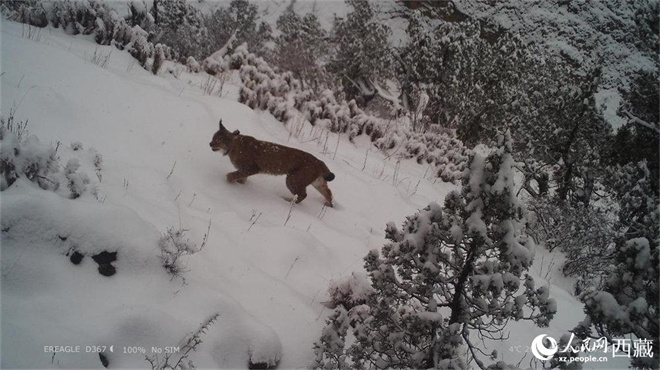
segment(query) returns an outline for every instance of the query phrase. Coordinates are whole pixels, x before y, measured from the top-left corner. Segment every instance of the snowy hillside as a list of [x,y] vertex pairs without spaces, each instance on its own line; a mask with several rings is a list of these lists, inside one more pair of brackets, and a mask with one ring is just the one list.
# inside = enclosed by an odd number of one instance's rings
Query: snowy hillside
[[[174,346],[214,313],[220,313],[193,359],[198,367],[246,367],[249,357],[274,359],[281,348],[281,368],[305,367],[312,359],[312,343],[317,339],[329,311],[322,305],[329,282],[361,268],[363,256],[371,249],[382,245],[385,222],[402,219],[433,200],[439,200],[452,187],[424,177],[426,168],[402,162],[396,182],[391,178],[399,166],[365,144],[359,148],[341,139],[336,152],[323,153],[317,142],[301,143],[270,115],[258,113],[236,102],[237,86],[225,85],[222,97],[205,95],[200,87],[207,77],[184,73],[155,76],[139,67],[128,53],[97,45],[83,37],[72,37],[47,28],[35,40],[22,37],[22,24],[2,22],[2,111],[15,110],[16,119],[29,120],[28,131],[43,143],[57,145],[61,163],[76,155],[69,144],[80,141],[84,152],[92,147],[103,156],[101,182],[91,168],[84,167],[98,192],[98,199],[88,193],[73,201],[37,188],[28,182],[20,182],[2,194],[2,271],[2,367],[100,367],[97,354],[44,353],[44,345],[115,345],[115,353],[107,355],[113,366],[148,367],[143,355],[125,355],[117,349],[128,346],[162,346]],[[233,169],[227,158],[210,151],[208,144],[220,118],[229,127],[260,138],[304,149],[324,160],[338,177],[330,184],[338,206],[324,210],[321,195],[312,192],[306,201],[292,208],[282,197],[289,195],[282,177],[255,176],[244,186],[226,184],[225,174]],[[211,227],[206,248],[187,259],[186,285],[179,279],[171,280],[160,264],[157,240],[171,227],[188,229],[187,238],[200,245],[210,221]],[[115,277],[100,276],[96,263],[87,257],[76,267],[65,254],[72,247],[89,256],[104,250],[118,252]],[[90,61],[95,53],[110,56],[105,69]]]
[[[443,183],[425,166],[378,151],[362,136],[354,143],[330,133],[329,144],[307,138],[313,127],[308,124],[293,133],[268,113],[258,112],[238,103],[239,77],[234,73],[224,85],[209,89],[209,75],[188,73],[185,67],[167,62],[157,76],[141,68],[127,52],[95,44],[90,36],[70,36],[50,27],[27,32],[22,24],[2,21],[1,100],[3,116],[12,110],[16,121],[29,121],[27,130],[43,144],[55,147],[62,166],[74,157],[89,180],[87,190],[78,199],[69,199],[20,179],[0,197],[2,217],[2,368],[98,368],[102,366],[98,353],[86,353],[86,346],[112,346],[114,352],[104,351],[110,367],[142,368],[151,366],[144,356],[156,356],[151,348],[182,347],[202,325],[201,343],[189,357],[199,368],[245,368],[249,363],[275,365],[283,369],[309,367],[314,358],[312,347],[331,312],[326,306],[328,284],[362,269],[364,255],[383,245],[385,225],[392,220],[396,225],[431,202],[441,203],[454,185]],[[234,169],[227,158],[210,150],[209,143],[220,119],[231,130],[307,151],[325,162],[337,178],[329,184],[336,198],[335,208],[324,208],[321,195],[311,190],[306,201],[294,206],[282,198],[289,196],[283,177],[253,176],[243,185],[226,183],[225,175]],[[498,349],[497,359],[532,367],[541,367],[528,352],[531,340],[542,333],[558,338],[583,319],[582,304],[572,294],[572,281],[559,276],[560,258],[538,248],[532,274],[540,285],[551,284],[550,294],[557,302],[558,312],[548,329],[511,322],[507,342],[487,342],[487,352]],[[204,249],[185,258],[184,280],[167,274],[160,259],[159,241],[169,228],[186,231],[185,238]],[[99,274],[100,263],[91,257],[116,252],[116,274],[108,277]],[[627,366],[621,357],[592,368],[619,368]],[[81,353],[60,353],[51,346],[81,346]],[[72,263],[74,251],[84,256],[78,265]]]

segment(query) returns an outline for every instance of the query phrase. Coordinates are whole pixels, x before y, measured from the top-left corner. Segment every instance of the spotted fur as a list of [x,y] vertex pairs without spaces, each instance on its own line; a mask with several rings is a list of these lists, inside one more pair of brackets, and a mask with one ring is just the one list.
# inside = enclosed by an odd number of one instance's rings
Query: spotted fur
[[227,181],[231,183],[235,182],[243,184],[249,176],[257,174],[286,175],[286,186],[297,198],[296,202],[299,203],[307,197],[306,188],[311,184],[325,199],[325,205],[333,207],[333,196],[326,183],[336,178],[323,161],[304,151],[274,143],[258,140],[251,136],[241,135],[238,130],[231,132],[225,128],[220,120],[219,129],[213,136],[210,146],[213,151],[219,151],[229,158],[236,170],[227,174]]

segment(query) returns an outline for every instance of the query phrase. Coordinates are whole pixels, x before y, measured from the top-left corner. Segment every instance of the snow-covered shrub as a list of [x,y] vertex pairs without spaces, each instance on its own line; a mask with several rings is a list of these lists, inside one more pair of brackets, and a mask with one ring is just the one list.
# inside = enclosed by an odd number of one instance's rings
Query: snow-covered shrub
[[80,166],[79,160],[75,158],[71,158],[67,163],[64,168],[64,174],[68,182],[68,189],[70,190],[72,199],[75,199],[81,196],[85,191],[90,181],[88,176],[84,173],[79,173],[78,170]]
[[0,10],[7,19],[14,21],[28,24],[37,27],[46,27],[48,24],[48,12],[44,7],[42,2],[38,0],[30,0],[17,2],[5,1],[0,4]]
[[99,181],[99,182],[102,181],[102,173],[103,156],[99,153],[94,148],[90,148],[89,150],[93,157],[93,162],[94,170],[96,174]]
[[380,137],[380,138],[374,141],[374,145],[378,148],[382,150],[390,150],[403,144],[403,139],[398,132],[390,132],[389,135]]
[[198,73],[202,71],[202,66],[196,61],[194,57],[190,56],[189,56],[186,61],[186,65],[189,73]]
[[315,346],[317,368],[413,368],[466,369],[471,367],[464,358],[474,360],[479,368],[484,368],[483,361],[475,357],[472,334],[487,332],[493,337],[503,336],[504,324],[509,320],[529,320],[540,326],[547,326],[556,311],[556,302],[550,298],[548,286],[536,288],[534,280],[527,272],[533,261],[535,245],[533,239],[525,234],[525,210],[515,195],[511,140],[508,133],[500,137],[500,146],[486,157],[473,153],[462,179],[462,190],[448,193],[443,207],[435,203],[407,218],[400,230],[392,222],[387,225],[386,236],[389,241],[380,252],[373,250],[365,258],[365,265],[374,293],[369,295],[365,304],[355,306],[346,312],[342,306],[328,319],[321,338]]
[[145,360],[150,364],[152,370],[177,369],[196,369],[195,365],[190,357],[191,352],[196,351],[198,346],[202,344],[201,336],[209,330],[221,314],[215,313],[203,322],[202,322],[197,330],[187,335],[181,341],[183,344],[176,353],[165,353],[162,357],[158,354],[149,355],[145,356]]
[[[39,27],[45,27],[49,24],[57,28],[61,27],[67,32],[74,34],[94,35],[94,39],[98,44],[105,45],[111,44],[121,50],[126,50],[139,61],[141,66],[154,70],[154,58],[157,66],[161,59],[168,60],[177,59],[180,53],[164,45],[158,51],[150,40],[155,35],[147,31],[154,27],[153,17],[149,14],[136,2],[132,3],[129,7],[130,13],[126,19],[119,16],[116,11],[102,1],[92,0],[80,1],[58,1],[50,3],[45,8],[42,1],[10,2],[4,2],[0,7],[0,11],[10,19]],[[191,44],[185,41],[182,45]],[[156,51],[163,52],[156,55]]]
[[268,64],[265,60],[247,52],[243,44],[230,56],[227,59],[230,66],[236,67],[237,63],[245,63],[238,66],[240,76],[243,84],[239,92],[239,102],[240,102],[254,109],[267,110],[273,114],[277,119],[285,123],[295,115],[294,108],[295,103],[290,101],[289,94],[293,90],[299,89],[299,82],[293,78],[292,73],[276,73]]
[[186,271],[182,257],[191,255],[200,251],[204,247],[204,243],[199,246],[189,240],[185,235],[188,230],[185,229],[170,227],[164,235],[159,239],[158,244],[161,254],[160,256],[163,266],[172,277],[179,277],[183,279],[182,274]]
[[147,41],[148,33],[144,30],[138,26],[135,26],[129,30],[130,38],[130,42],[125,45],[128,52],[135,58],[139,61],[140,65],[148,69],[147,61],[153,56],[155,48],[153,44]]
[[106,4],[100,1],[90,0],[85,0],[81,1],[63,1],[50,3],[48,9],[48,16],[50,24],[56,28],[62,27],[66,32],[74,34],[82,34],[86,35],[93,34],[96,42],[102,45],[106,45],[110,43],[114,30],[114,20],[118,17],[116,12]]
[[152,66],[152,70],[153,74],[157,74],[166,58],[165,57],[165,51],[166,47],[165,46],[161,44],[157,44],[154,48],[154,60]]
[[346,309],[350,309],[355,306],[365,304],[371,295],[372,295],[376,292],[371,285],[366,275],[354,271],[350,276],[331,283],[328,289],[328,291],[330,298],[329,305],[333,308],[340,306],[342,306]]
[[302,85],[290,72],[280,73],[271,68],[267,62],[248,51],[244,43],[222,58],[207,58],[204,65],[207,70],[220,61],[229,68],[238,70],[242,85],[239,91],[239,101],[253,109],[267,110],[276,118],[286,124],[299,111],[311,124],[336,133],[347,133],[350,141],[363,134],[368,135],[374,146],[385,151],[395,149],[405,158],[413,158],[419,163],[427,163],[435,165],[437,176],[448,182],[459,182],[461,173],[465,170],[470,151],[456,137],[455,130],[444,130],[430,129],[424,133],[416,132],[402,122],[382,119],[372,116],[360,109],[355,101],[338,100],[331,90],[325,89],[317,94],[311,89],[302,89]]
[[51,175],[60,171],[55,149],[51,146],[40,143],[37,137],[33,135],[25,137],[27,122],[15,122],[12,114],[7,118],[0,118],[0,190],[5,190],[10,186],[20,177],[24,177],[38,184],[42,189],[57,190],[59,183]]
[[234,65],[237,63],[225,60],[225,58],[233,48],[233,45],[236,40],[236,36],[234,32],[229,38],[222,48],[221,48],[209,56],[203,61],[202,66],[204,70],[208,73],[212,75],[216,75],[224,72],[228,70],[230,66],[230,63]]
[[[15,122],[11,112],[8,119],[0,118],[0,191],[3,191],[12,185],[18,178],[23,177],[35,183],[42,189],[58,192],[60,195],[74,199],[78,198],[90,189],[90,180],[87,174],[78,170],[81,166],[78,156],[93,163],[94,169],[100,182],[102,157],[93,148],[83,151],[83,145],[79,142],[71,143],[71,152],[75,153],[73,158],[69,159],[61,172],[60,163],[56,148],[51,145],[42,144],[36,136],[32,135],[27,136],[26,127],[27,122]],[[93,185],[90,192],[96,196],[96,189]]]

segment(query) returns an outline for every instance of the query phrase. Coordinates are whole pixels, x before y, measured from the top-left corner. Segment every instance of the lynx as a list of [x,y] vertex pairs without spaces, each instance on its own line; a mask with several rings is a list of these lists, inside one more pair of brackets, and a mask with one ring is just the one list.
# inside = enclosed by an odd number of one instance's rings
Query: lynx
[[220,120],[219,129],[213,136],[210,146],[213,151],[219,151],[229,158],[236,170],[227,174],[227,181],[231,183],[236,182],[241,184],[245,183],[247,177],[257,174],[286,175],[286,186],[293,195],[297,197],[296,203],[299,203],[307,197],[306,188],[311,184],[325,199],[325,205],[332,207],[333,203],[332,194],[326,183],[336,178],[323,161],[306,152],[274,143],[258,140],[251,136],[241,135],[238,130],[231,132],[225,128]]

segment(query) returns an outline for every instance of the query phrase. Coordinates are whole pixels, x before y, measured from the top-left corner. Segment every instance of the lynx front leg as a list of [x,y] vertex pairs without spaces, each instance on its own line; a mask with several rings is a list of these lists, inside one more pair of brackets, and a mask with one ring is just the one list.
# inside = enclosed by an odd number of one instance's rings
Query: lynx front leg
[[242,171],[238,170],[240,171],[235,171],[227,174],[226,176],[229,183],[237,182],[243,185],[246,181],[247,177],[258,173],[259,172],[255,170],[247,171]]
[[245,178],[241,175],[240,171],[233,171],[235,172],[228,173],[226,176],[227,180],[229,183],[238,182],[240,183],[241,179],[244,183]]

